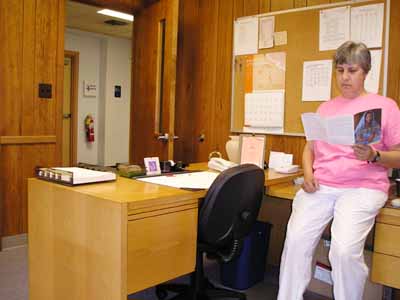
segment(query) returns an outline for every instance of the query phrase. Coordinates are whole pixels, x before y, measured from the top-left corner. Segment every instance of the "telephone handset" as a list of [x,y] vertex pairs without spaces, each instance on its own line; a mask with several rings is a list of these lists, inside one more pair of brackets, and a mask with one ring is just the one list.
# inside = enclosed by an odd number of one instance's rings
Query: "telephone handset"
[[238,164],[235,163],[221,158],[213,157],[209,160],[208,165],[209,169],[213,169],[221,172],[225,170],[238,165]]

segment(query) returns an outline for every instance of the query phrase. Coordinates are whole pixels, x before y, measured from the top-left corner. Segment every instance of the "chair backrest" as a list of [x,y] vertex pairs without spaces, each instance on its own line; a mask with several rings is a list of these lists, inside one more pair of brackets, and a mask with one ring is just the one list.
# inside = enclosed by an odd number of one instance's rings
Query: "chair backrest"
[[232,242],[232,240],[242,240],[251,230],[252,226],[257,218],[264,192],[264,171],[258,167],[252,164],[244,164],[229,169],[221,173],[212,184],[202,204],[199,215],[198,240],[211,246],[222,247]]

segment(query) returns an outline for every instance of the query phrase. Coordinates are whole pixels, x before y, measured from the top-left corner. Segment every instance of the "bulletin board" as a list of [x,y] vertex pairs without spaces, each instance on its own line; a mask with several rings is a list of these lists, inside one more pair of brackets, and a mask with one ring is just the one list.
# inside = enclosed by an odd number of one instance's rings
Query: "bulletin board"
[[[319,51],[319,18],[320,10],[344,6],[349,6],[353,7],[386,2],[382,0],[379,1],[367,1],[347,4],[343,2],[335,6],[319,6],[314,8],[308,7],[304,9],[296,9],[268,14],[262,16],[275,15],[275,32],[287,31],[287,44],[266,49],[259,49],[258,54],[266,53],[285,52],[286,56],[285,92],[284,117],[284,134],[303,134],[303,129],[301,119],[301,114],[305,112],[315,112],[322,101],[308,102],[302,102],[303,66],[304,61],[311,61],[333,59],[334,50],[324,51]],[[247,55],[233,56],[232,101],[231,132],[243,132],[245,109],[245,99],[246,81],[245,70]],[[384,67],[384,55],[386,23],[386,6],[385,4],[384,14],[382,42],[382,48],[375,48],[382,50],[382,56],[379,89],[379,93],[382,94],[383,87]],[[333,71],[331,87],[331,97],[337,96],[339,92],[336,86],[336,81],[334,67]]]

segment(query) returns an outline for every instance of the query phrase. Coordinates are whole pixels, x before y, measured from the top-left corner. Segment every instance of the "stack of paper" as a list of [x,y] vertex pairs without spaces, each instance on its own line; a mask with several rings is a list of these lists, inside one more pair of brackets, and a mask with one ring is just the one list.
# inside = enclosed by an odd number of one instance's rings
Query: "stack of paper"
[[76,167],[64,167],[60,168],[40,168],[37,173],[38,177],[41,178],[57,182],[70,184],[73,185],[98,182],[111,181],[116,179],[116,174],[111,172],[107,172],[97,171]]
[[206,171],[202,172],[195,172],[179,174],[173,174],[162,176],[151,177],[136,179],[141,181],[163,185],[179,188],[198,189],[208,189],[217,177],[219,173]]

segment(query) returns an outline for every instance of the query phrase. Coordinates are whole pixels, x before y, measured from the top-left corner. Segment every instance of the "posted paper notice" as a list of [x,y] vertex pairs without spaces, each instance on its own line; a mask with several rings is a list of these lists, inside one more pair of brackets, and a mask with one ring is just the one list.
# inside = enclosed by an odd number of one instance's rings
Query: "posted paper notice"
[[235,21],[234,26],[234,55],[256,54],[258,50],[258,28],[259,24],[258,21],[258,17],[251,17],[241,20]]
[[323,10],[320,11],[320,22],[319,43],[319,47],[320,51],[331,50],[337,49],[339,46],[350,39],[350,7],[348,6],[336,8]]
[[308,61],[304,62],[303,67],[303,76],[302,97],[302,101],[326,101],[330,99],[331,93],[332,66],[332,60],[321,60],[317,61]]

